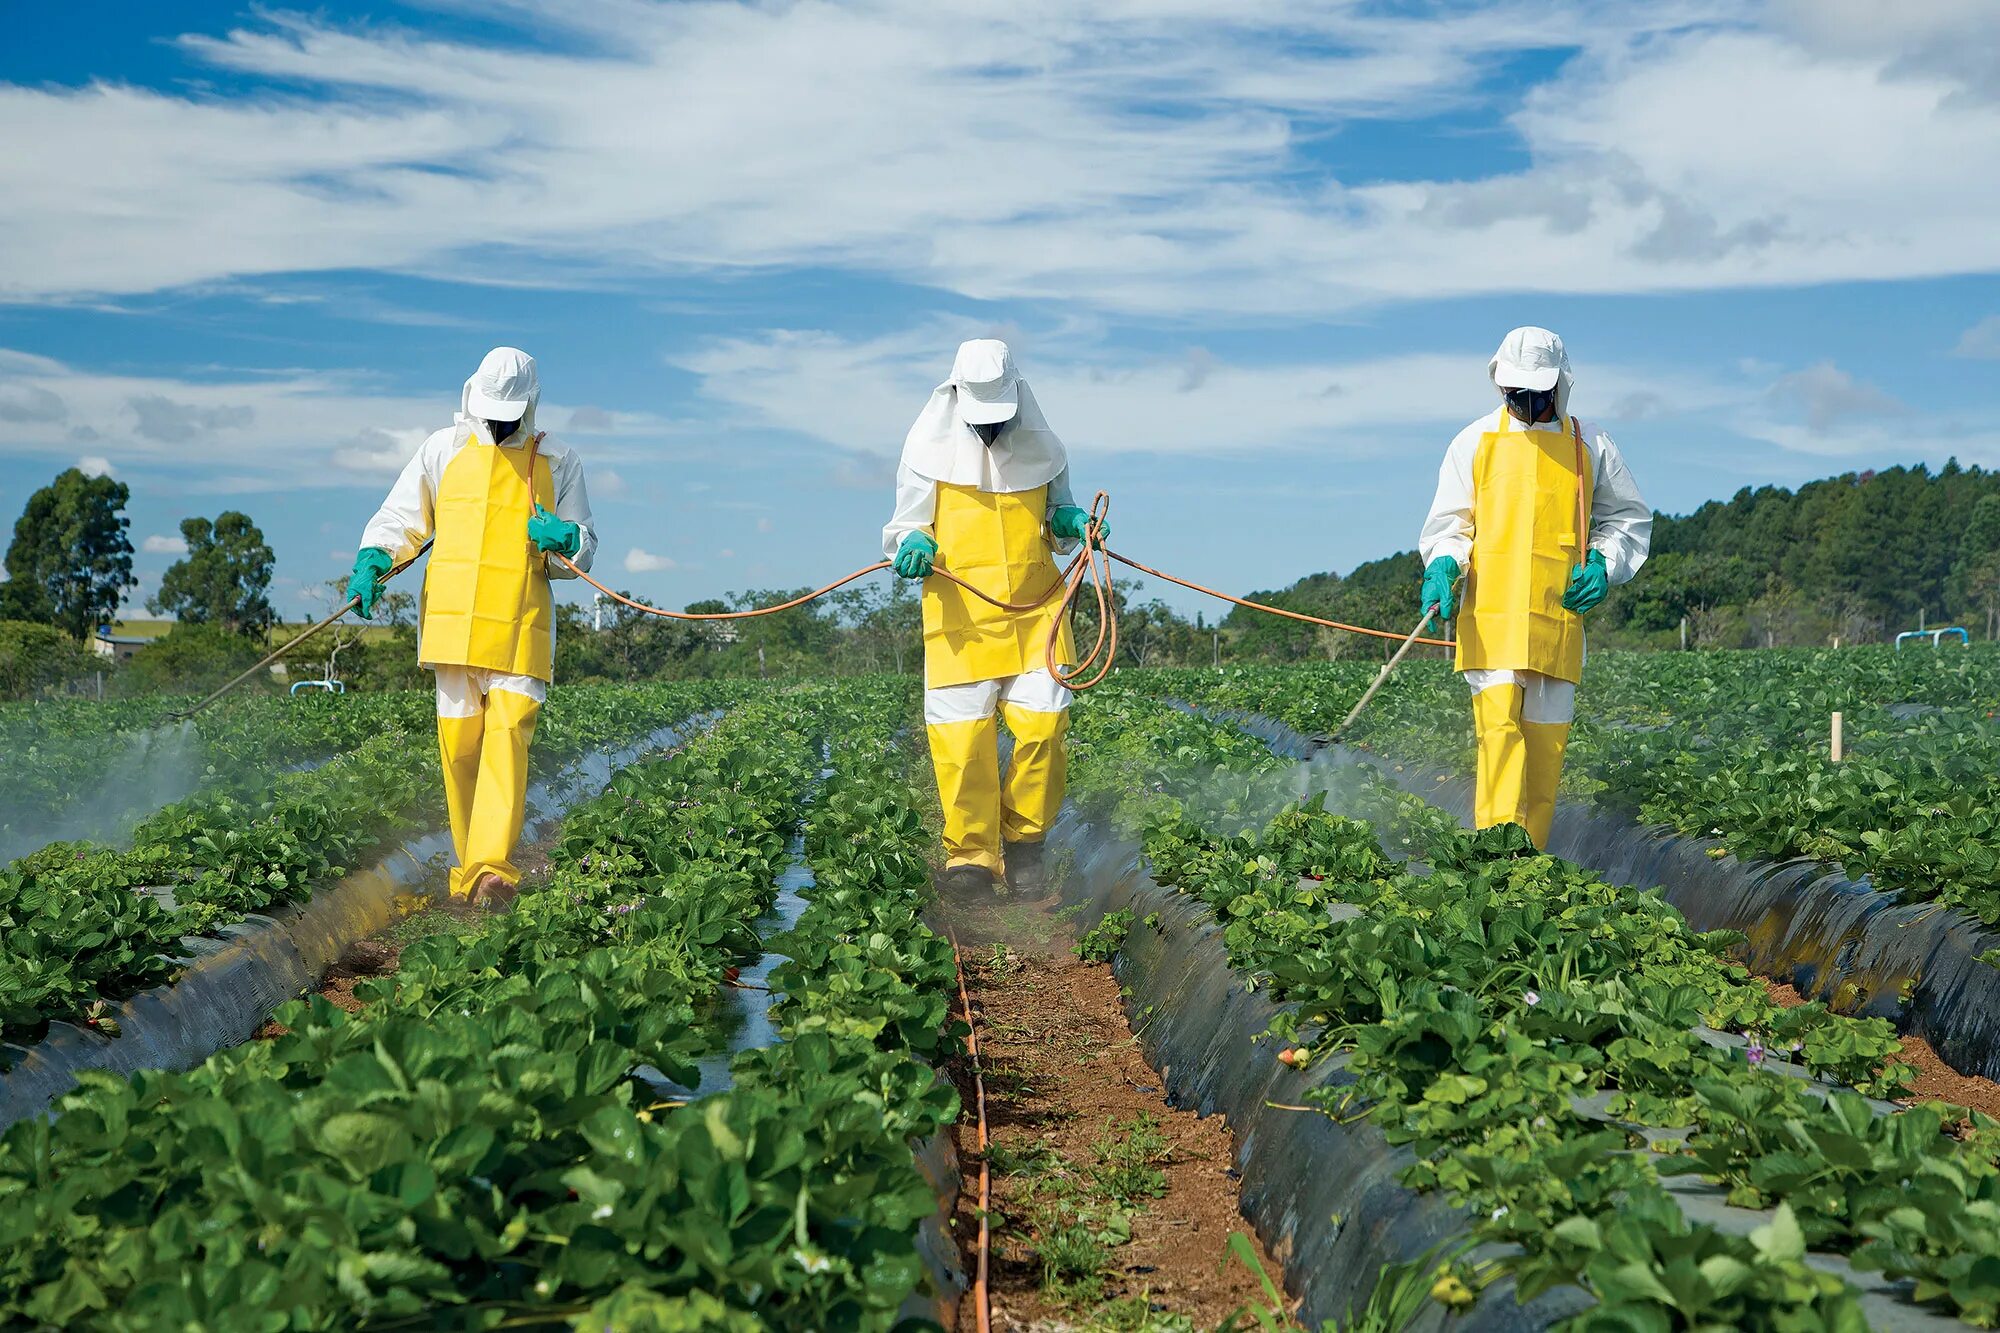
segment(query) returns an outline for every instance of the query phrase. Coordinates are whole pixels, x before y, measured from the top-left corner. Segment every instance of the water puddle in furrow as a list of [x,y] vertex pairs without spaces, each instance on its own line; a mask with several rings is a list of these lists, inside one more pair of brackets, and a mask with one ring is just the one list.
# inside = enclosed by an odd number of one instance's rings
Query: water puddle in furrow
[[[694,1061],[699,1075],[697,1088],[684,1087],[651,1066],[640,1066],[634,1073],[664,1100],[689,1100],[731,1088],[730,1062],[741,1052],[777,1044],[780,1038],[770,1012],[778,996],[770,988],[770,975],[789,959],[784,955],[767,949],[754,961],[743,965],[736,986],[723,986],[713,1008],[704,1017],[702,1026],[716,1038],[714,1048]],[[777,895],[771,908],[753,923],[759,938],[768,940],[792,928],[809,904],[805,894],[817,881],[805,858],[803,834],[795,834],[788,847],[788,865],[775,880]],[[822,782],[833,773],[829,767],[819,774]]]

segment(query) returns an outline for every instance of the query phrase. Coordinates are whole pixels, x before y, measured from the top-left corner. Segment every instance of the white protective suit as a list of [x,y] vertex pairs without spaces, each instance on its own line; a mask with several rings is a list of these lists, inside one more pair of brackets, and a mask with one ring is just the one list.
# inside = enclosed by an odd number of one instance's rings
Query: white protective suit
[[[359,545],[387,550],[398,564],[414,555],[433,534],[434,501],[448,464],[473,437],[493,444],[483,422],[490,416],[501,416],[526,399],[520,426],[500,447],[522,449],[534,434],[540,387],[533,359],[513,348],[499,348],[490,353],[463,386],[461,404],[453,425],[432,433],[401,472],[380,509],[367,524]],[[480,699],[494,688],[524,695],[543,703],[548,685],[533,676],[423,661],[436,677],[440,717],[468,717],[478,712]],[[580,459],[572,449],[545,436],[537,449],[548,462],[556,499],[551,512],[578,524],[580,545],[573,562],[583,571],[591,568],[597,543]],[[548,562],[547,573],[552,580],[576,577],[559,563]]]
[[[1000,875],[1009,853],[1035,855],[1062,799],[1066,769],[1065,741],[1071,692],[1045,669],[1044,647],[1061,663],[1074,660],[1066,626],[1052,602],[1039,612],[996,612],[935,575],[925,587],[925,721],[940,789],[948,866],[977,866]],[[981,338],[961,345],[948,380],[938,385],[907,434],[898,468],[894,514],[883,530],[883,551],[892,560],[908,533],[923,531],[937,542],[939,568],[966,570],[989,595],[1013,602],[1030,601],[1060,579],[1051,558],[1076,546],[1048,530],[1056,510],[1073,504],[1065,451],[1001,341]],[[1004,716],[1017,744],[1005,775],[997,768],[997,716]],[[990,446],[972,426],[1005,424]]]
[[[1589,547],[1603,553],[1608,582],[1615,587],[1637,575],[1648,556],[1652,516],[1611,437],[1587,419],[1579,424],[1593,478]],[[1473,534],[1473,462],[1483,435],[1494,428],[1495,416],[1490,411],[1464,427],[1451,442],[1440,470],[1436,493],[1420,534],[1420,557],[1426,568],[1437,556],[1450,556],[1464,569],[1470,565]],[[1489,377],[1497,387],[1555,388],[1556,420],[1532,425],[1514,424],[1517,429],[1554,432],[1568,431],[1568,405],[1574,379],[1561,338],[1548,330],[1530,327],[1513,330],[1489,363]],[[1532,722],[1567,723],[1574,719],[1575,684],[1525,672],[1497,670],[1464,672],[1473,694],[1496,685],[1520,684],[1528,690],[1524,709]]]

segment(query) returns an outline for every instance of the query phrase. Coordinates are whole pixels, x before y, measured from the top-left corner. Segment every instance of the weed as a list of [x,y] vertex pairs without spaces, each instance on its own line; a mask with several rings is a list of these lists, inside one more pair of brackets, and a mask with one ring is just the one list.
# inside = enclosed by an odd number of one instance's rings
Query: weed
[[1146,1199],[1163,1197],[1167,1190],[1167,1178],[1158,1165],[1171,1160],[1171,1146],[1153,1116],[1142,1114],[1126,1122],[1109,1124],[1092,1145],[1096,1163],[1089,1174],[1099,1189],[1122,1205],[1133,1206]]
[[1108,962],[1124,944],[1133,922],[1133,913],[1128,909],[1121,909],[1110,913],[1080,937],[1075,947],[1076,955],[1085,962],[1100,963]]
[[[1292,1319],[1283,1294],[1261,1264],[1249,1239],[1241,1233],[1231,1233],[1226,1253],[1218,1267],[1224,1269],[1232,1258],[1255,1275],[1262,1290],[1262,1302],[1241,1306],[1224,1320],[1217,1333],[1258,1330],[1262,1333],[1303,1333],[1302,1326]],[[1360,1333],[1361,1326],[1357,1326],[1350,1333]]]

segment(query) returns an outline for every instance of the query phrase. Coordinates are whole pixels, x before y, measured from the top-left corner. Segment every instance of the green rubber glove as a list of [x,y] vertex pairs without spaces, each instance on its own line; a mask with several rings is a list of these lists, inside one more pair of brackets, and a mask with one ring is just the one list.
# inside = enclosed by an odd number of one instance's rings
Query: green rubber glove
[[[1058,538],[1073,540],[1083,539],[1088,529],[1090,513],[1080,507],[1072,505],[1059,506],[1049,520],[1049,529]],[[1108,544],[1111,529],[1108,521],[1099,520],[1097,545],[1103,546]]]
[[572,557],[577,554],[580,547],[580,530],[577,523],[558,517],[537,503],[527,526],[529,540],[544,552],[553,552]]
[[1596,608],[1605,598],[1609,589],[1608,575],[1602,553],[1594,549],[1589,551],[1584,564],[1575,568],[1561,603],[1563,607],[1581,616]]
[[1429,563],[1424,573],[1420,596],[1420,611],[1427,611],[1434,607],[1437,611],[1436,620],[1443,621],[1452,619],[1457,609],[1456,586],[1460,575],[1460,567],[1455,558],[1448,556],[1438,556]]
[[928,535],[920,531],[910,531],[900,542],[893,564],[896,573],[906,579],[924,578],[931,574],[938,549],[937,543]]
[[372,619],[372,613],[382,589],[382,581],[395,564],[389,552],[379,547],[366,547],[358,551],[346,592],[350,599],[359,598],[358,613],[363,619]]

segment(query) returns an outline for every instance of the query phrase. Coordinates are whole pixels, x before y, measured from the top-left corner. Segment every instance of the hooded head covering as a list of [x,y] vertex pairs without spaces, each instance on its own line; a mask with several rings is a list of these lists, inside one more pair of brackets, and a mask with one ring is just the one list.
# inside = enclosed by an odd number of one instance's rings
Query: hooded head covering
[[[938,386],[905,437],[901,464],[927,480],[1003,493],[1029,490],[1053,481],[1068,466],[1063,444],[1047,424],[1029,387],[1018,373],[1005,342],[979,338],[960,344],[950,379]],[[1010,422],[989,447],[971,426]]]
[[1523,388],[1538,391],[1556,390],[1555,410],[1558,418],[1566,416],[1573,378],[1563,341],[1557,334],[1539,327],[1525,326],[1513,330],[1507,334],[1489,364],[1489,376],[1500,389]]
[[522,438],[533,433],[535,408],[539,398],[539,381],[534,359],[523,351],[510,347],[498,347],[486,354],[475,373],[465,382],[458,420],[462,423],[475,423],[489,420],[520,421]]

